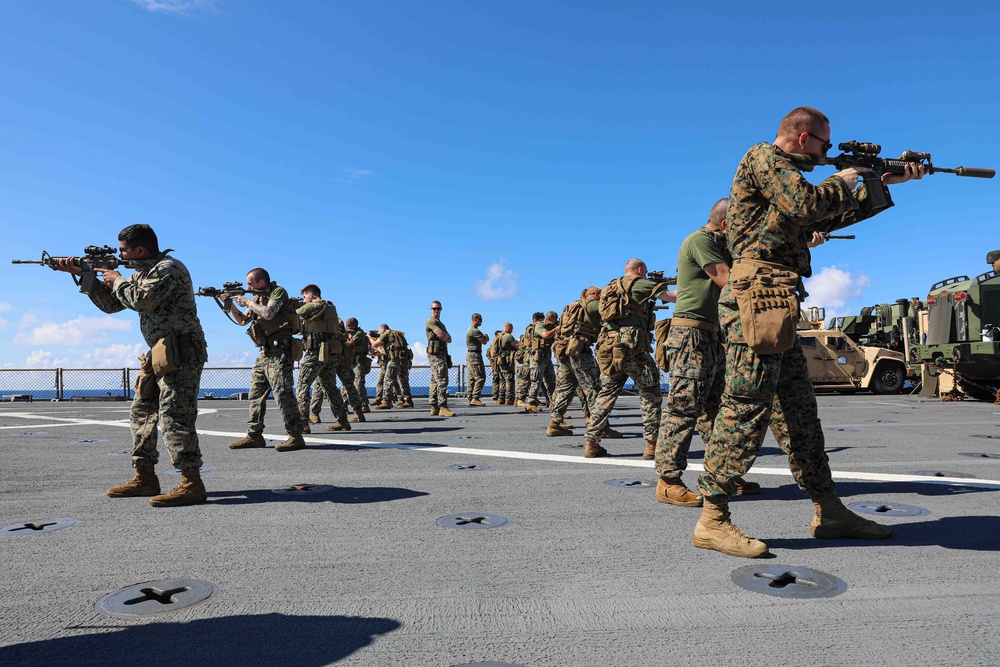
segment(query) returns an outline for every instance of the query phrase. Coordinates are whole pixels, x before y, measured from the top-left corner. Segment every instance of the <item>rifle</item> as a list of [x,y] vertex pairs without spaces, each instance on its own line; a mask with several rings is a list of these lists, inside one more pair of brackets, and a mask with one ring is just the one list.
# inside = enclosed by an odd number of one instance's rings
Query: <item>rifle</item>
[[85,246],[83,257],[69,257],[53,256],[43,250],[40,260],[12,260],[12,264],[35,264],[48,267],[54,270],[58,270],[56,264],[65,259],[72,259],[72,266],[79,267],[82,271],[82,275],[78,278],[75,274],[71,274],[75,285],[79,285],[81,293],[89,295],[93,287],[96,276],[95,271],[115,270],[120,267],[132,268],[132,263],[115,256],[119,250],[108,245],[100,246]]
[[[677,276],[665,277],[665,271],[648,271],[646,276],[650,281],[666,283],[668,285],[677,285]],[[656,305],[655,299],[650,299],[649,304],[652,311],[669,309],[669,304]]]
[[[903,174],[907,164],[912,162],[923,165],[927,174],[938,172],[950,173],[965,177],[992,178],[996,175],[994,169],[968,167],[946,168],[933,166],[930,153],[905,150],[898,159],[880,158],[881,145],[873,143],[853,141],[838,144],[838,149],[842,151],[840,155],[833,157],[818,157],[808,156],[807,163],[814,165],[833,165],[839,170],[854,167],[868,168],[872,170],[861,175],[866,184],[880,181],[883,173]],[[871,187],[866,189],[873,205],[877,207],[885,206],[886,202],[881,187]]]
[[229,320],[238,325],[243,326],[233,318],[229,310],[228,305],[223,303],[222,296],[228,295],[229,297],[238,296],[243,296],[247,294],[252,294],[256,296],[267,295],[267,290],[249,290],[245,289],[240,281],[224,282],[221,289],[212,286],[200,287],[195,294],[197,296],[214,298],[214,300]]
[[856,239],[856,235],[836,235],[829,233],[823,233],[824,240],[833,240],[837,239],[846,240],[852,240]]

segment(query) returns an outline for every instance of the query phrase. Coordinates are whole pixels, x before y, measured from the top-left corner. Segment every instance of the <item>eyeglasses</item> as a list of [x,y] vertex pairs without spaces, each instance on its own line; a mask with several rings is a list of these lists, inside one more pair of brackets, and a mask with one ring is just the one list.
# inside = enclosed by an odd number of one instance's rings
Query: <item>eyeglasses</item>
[[442,308],[440,307],[432,307],[431,310],[442,310]]
[[833,144],[828,141],[821,138],[811,133],[807,132],[807,135],[819,141],[823,144],[823,153],[825,153],[832,148]]

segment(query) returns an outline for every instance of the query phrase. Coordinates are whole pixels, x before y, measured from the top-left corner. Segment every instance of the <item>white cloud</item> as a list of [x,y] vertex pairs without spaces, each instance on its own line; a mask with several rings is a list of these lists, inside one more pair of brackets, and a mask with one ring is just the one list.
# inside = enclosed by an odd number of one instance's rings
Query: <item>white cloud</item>
[[53,357],[52,353],[44,350],[35,350],[26,359],[24,367],[27,368],[53,368]]
[[335,179],[338,183],[355,183],[361,180],[375,175],[374,171],[368,169],[356,168],[344,168],[341,176]]
[[13,344],[28,345],[78,346],[102,343],[106,341],[110,332],[122,332],[131,330],[133,325],[131,321],[115,318],[110,316],[94,317],[79,316],[68,322],[40,322],[35,316],[28,314],[21,320],[20,329],[13,339]]
[[95,349],[85,353],[82,358],[77,357],[78,361],[68,364],[64,362],[58,365],[62,367],[103,368],[116,368],[131,367],[135,368],[139,367],[138,357],[149,349],[142,342],[132,344],[113,344],[103,348]]
[[856,275],[833,266],[822,268],[819,273],[810,278],[805,280],[805,288],[809,295],[802,307],[807,308],[816,306],[825,308],[827,317],[835,315],[835,311],[844,307],[848,301],[860,298],[864,290],[870,286],[870,277],[862,272]]
[[216,0],[130,0],[135,4],[151,12],[158,13],[189,14],[192,10],[205,9],[214,6]]
[[209,360],[208,365],[226,367],[243,367],[252,366],[256,355],[247,350],[237,350],[233,349],[214,351],[209,347]]
[[415,342],[410,346],[414,356],[412,362],[414,366],[425,366],[429,365],[429,362],[426,351],[426,345],[419,342]]
[[481,301],[491,301],[509,298],[517,294],[517,275],[511,270],[506,268],[506,260],[502,258],[487,267],[487,276],[485,280],[475,281],[474,292]]

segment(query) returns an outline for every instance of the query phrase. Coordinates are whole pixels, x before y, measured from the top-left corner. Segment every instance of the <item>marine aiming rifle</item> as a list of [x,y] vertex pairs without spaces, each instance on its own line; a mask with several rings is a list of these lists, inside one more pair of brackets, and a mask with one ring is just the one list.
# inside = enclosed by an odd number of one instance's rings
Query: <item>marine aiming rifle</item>
[[[243,287],[243,283],[236,281],[222,283],[223,287],[220,289],[213,286],[200,287],[194,295],[204,297],[212,297],[229,320],[242,327],[232,316],[229,309],[228,304],[230,298],[236,296],[244,296],[247,294],[258,296],[269,294],[266,290],[249,290]],[[223,296],[227,296],[224,303]]]
[[[833,165],[839,170],[855,167],[866,168],[872,170],[861,175],[865,183],[880,181],[883,173],[904,174],[907,164],[912,162],[923,166],[926,174],[932,174],[937,172],[952,173],[958,176],[984,178],[994,178],[995,169],[966,167],[948,168],[938,167],[933,165],[930,153],[906,150],[897,158],[880,158],[881,145],[873,143],[852,140],[838,145],[841,154],[834,157],[816,157],[808,156],[803,160],[808,164],[817,165]],[[874,206],[881,207],[887,204],[881,187],[867,188],[868,196]]]
[[80,267],[82,275],[71,274],[74,283],[80,287],[80,292],[89,295],[93,287],[97,272],[102,272],[108,270],[115,270],[122,266],[132,268],[131,262],[123,260],[116,256],[119,250],[108,245],[100,246],[85,246],[83,257],[75,257],[53,256],[43,250],[40,260],[12,260],[12,264],[35,264],[49,267],[54,270],[58,270],[57,264],[66,259],[72,259],[71,266]]
[[[668,285],[677,285],[677,276],[665,277],[665,271],[648,271],[646,277],[648,279],[658,283],[665,283]],[[652,311],[670,308],[668,304],[655,305],[655,299],[651,299],[649,300]]]

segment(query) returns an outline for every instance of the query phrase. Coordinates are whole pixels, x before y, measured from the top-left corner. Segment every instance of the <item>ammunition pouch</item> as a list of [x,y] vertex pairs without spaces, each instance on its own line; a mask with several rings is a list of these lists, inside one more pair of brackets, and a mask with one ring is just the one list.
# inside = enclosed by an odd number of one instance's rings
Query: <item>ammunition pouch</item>
[[729,284],[738,305],[744,340],[756,354],[775,354],[785,352],[793,347],[797,339],[797,326],[799,319],[799,299],[797,295],[801,284],[799,275],[787,267],[775,263],[744,259],[736,259],[731,273]]
[[436,338],[434,338],[428,342],[426,350],[427,354],[442,355],[447,353],[447,345],[442,341]]
[[322,363],[332,361],[335,356],[343,356],[345,348],[341,341],[335,339],[323,341],[318,348],[319,350],[318,360]]
[[454,366],[451,355],[449,354],[445,354],[446,358],[447,368],[453,368]]
[[177,338],[176,334],[169,334],[159,340],[153,345],[149,355],[152,374],[157,378],[162,377],[177,370],[181,367]]
[[568,357],[577,357],[581,355],[590,348],[591,342],[579,336],[573,336],[564,339],[564,354]]
[[300,362],[304,353],[304,344],[301,338],[290,337],[289,352],[294,362]]
[[560,338],[552,346],[552,350],[558,363],[566,363],[568,359],[567,350],[567,340]]
[[372,367],[373,359],[366,355],[362,360],[361,367],[366,375],[371,371]]
[[596,356],[601,373],[613,379],[619,379],[624,373],[624,349],[620,343],[617,331],[607,330],[598,341],[596,348]]
[[341,343],[342,349],[342,354],[345,364],[347,368],[352,368],[354,364],[355,358],[355,353],[352,347],[340,341],[337,341]]
[[654,355],[654,359],[658,367],[665,372],[669,372],[670,361],[666,342],[671,328],[672,320],[668,318],[656,321],[654,336],[655,334],[656,345]]
[[159,394],[159,388],[156,376],[153,371],[152,357],[152,353],[145,353],[138,357],[140,364],[140,371],[136,378],[134,385],[134,391],[139,398],[145,400],[150,400],[158,398]]

